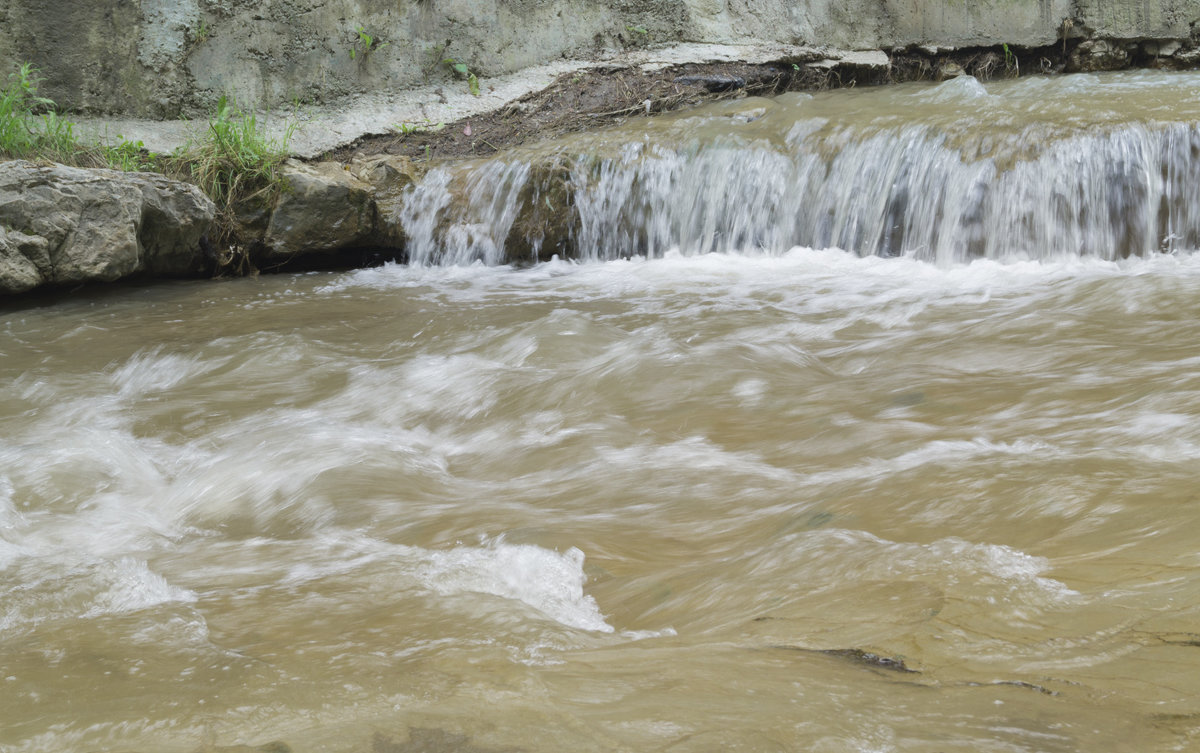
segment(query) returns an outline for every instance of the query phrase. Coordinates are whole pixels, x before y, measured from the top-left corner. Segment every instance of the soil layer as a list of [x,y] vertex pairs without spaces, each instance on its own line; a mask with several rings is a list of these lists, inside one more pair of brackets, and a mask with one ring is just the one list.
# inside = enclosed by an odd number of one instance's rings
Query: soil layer
[[[597,68],[560,76],[546,89],[528,95],[492,112],[409,132],[367,136],[325,154],[319,159],[349,162],[358,156],[399,155],[421,160],[485,157],[507,148],[572,133],[618,124],[626,120],[679,110],[712,101],[755,95],[768,96],[790,91],[810,91],[912,81],[936,81],[960,75],[972,75],[981,80],[1028,75],[1042,75],[1080,69],[1077,44],[1065,43],[1041,48],[967,48],[941,53],[924,48],[899,49],[886,56],[887,64],[867,63],[852,55],[840,60],[822,59],[817,52],[807,58],[787,58],[759,64],[732,62],[675,65],[649,70],[634,68]],[[1194,67],[1180,59],[1128,54],[1099,61],[1087,70],[1111,70],[1134,67]]]

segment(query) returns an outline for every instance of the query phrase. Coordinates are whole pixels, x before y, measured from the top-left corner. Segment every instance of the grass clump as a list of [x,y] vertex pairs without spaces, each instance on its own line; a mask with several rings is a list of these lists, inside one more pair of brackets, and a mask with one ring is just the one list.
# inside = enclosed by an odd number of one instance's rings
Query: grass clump
[[79,141],[72,121],[57,112],[54,101],[38,94],[39,80],[35,69],[26,64],[9,77],[8,85],[0,93],[0,157],[45,160],[78,167],[110,167],[127,171],[163,171],[196,183],[220,208],[269,194],[280,187],[278,168],[287,157],[287,147],[295,126],[290,127],[282,139],[274,139],[268,136],[254,113],[244,112],[221,96],[204,135],[168,156],[149,153],[140,141],[130,141],[120,137],[115,145],[85,144]]
[[221,96],[203,134],[169,155],[152,153],[139,141],[130,141],[118,136],[117,144],[81,143],[74,122],[58,112],[54,102],[38,93],[39,78],[36,69],[26,63],[8,78],[7,84],[0,92],[0,159],[28,159],[88,168],[105,167],[131,172],[154,171],[196,184],[217,206],[217,224],[210,241],[225,250],[217,253],[218,273],[252,273],[248,252],[237,236],[242,218],[269,208],[285,186],[279,169],[288,156],[288,145],[297,124],[293,122],[280,139],[270,137],[254,112],[245,112]]
[[167,173],[194,183],[212,199],[217,208],[216,231],[212,240],[217,248],[217,273],[222,274],[248,274],[254,271],[249,260],[249,250],[238,236],[238,228],[243,224],[239,218],[252,215],[269,208],[285,187],[279,169],[288,156],[288,145],[297,124],[292,122],[280,139],[268,135],[255,113],[241,110],[224,95],[219,100],[203,136],[190,142],[164,161]]
[[39,81],[34,68],[28,63],[9,76],[8,83],[0,94],[0,152],[9,157],[23,158],[72,153],[77,149],[73,123],[59,116],[55,111],[53,101],[38,94]]
[[155,170],[157,158],[145,150],[141,142],[131,142],[119,137],[118,144],[110,145],[81,143],[75,131],[75,123],[58,112],[54,101],[38,94],[39,78],[36,70],[28,62],[8,77],[8,82],[0,94],[0,158],[42,160],[80,167],[107,167],[126,171]]
[[221,208],[270,196],[281,187],[279,168],[288,155],[287,146],[294,131],[294,125],[289,128],[281,140],[268,137],[254,112],[245,112],[230,103],[227,97],[221,96],[203,137],[188,144],[173,157],[173,162]]

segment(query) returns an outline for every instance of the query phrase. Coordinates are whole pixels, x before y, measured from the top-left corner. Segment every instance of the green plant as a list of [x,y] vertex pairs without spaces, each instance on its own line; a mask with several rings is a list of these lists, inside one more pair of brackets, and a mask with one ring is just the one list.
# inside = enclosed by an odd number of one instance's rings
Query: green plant
[[60,155],[65,157],[69,160],[70,156],[81,149],[74,132],[75,123],[51,110],[41,115],[41,123],[37,130],[38,149],[44,156],[55,158]]
[[194,37],[194,44],[199,45],[206,41],[209,37],[211,33],[211,29],[205,20],[201,19],[196,29]]
[[220,98],[202,137],[192,140],[169,156],[148,152],[143,143],[118,136],[115,144],[83,144],[78,141],[73,121],[57,112],[53,101],[39,95],[37,70],[27,63],[9,77],[7,86],[0,90],[0,157],[45,159],[81,167],[108,167],[128,171],[157,170],[197,184],[218,206],[218,226],[212,242],[226,246],[217,263],[221,271],[252,272],[247,254],[235,241],[238,211],[270,203],[285,187],[279,168],[288,155],[287,149],[298,122],[292,119],[280,139],[269,136],[254,112],[244,112],[225,97]]
[[281,139],[271,138],[260,124],[256,114],[242,110],[222,95],[208,121],[204,137],[188,143],[169,160],[175,170],[195,182],[218,206],[221,235],[231,233],[237,209],[251,202],[266,203],[282,190],[283,184],[278,169],[287,156],[287,147],[297,124],[291,123]]
[[75,133],[76,124],[58,112],[52,99],[40,96],[37,92],[39,82],[36,69],[26,63],[10,76],[8,85],[0,94],[0,156],[42,159],[80,167],[108,167],[125,171],[140,171],[156,168],[157,156],[146,150],[141,142],[131,142],[119,136],[116,144],[82,144]]
[[349,51],[349,55],[351,59],[356,59],[359,53],[363,55],[364,59],[369,55],[382,49],[390,44],[389,42],[381,42],[375,37],[365,31],[364,27],[360,25],[356,30],[357,38],[353,41]]
[[158,161],[158,156],[146,149],[142,141],[130,141],[119,135],[117,144],[101,147],[101,155],[108,166],[112,168],[128,172],[135,172],[155,169]]
[[467,79],[469,92],[474,96],[480,96],[480,86],[477,76],[472,72],[466,64],[453,58],[444,58],[442,62],[458,77]]
[[286,187],[279,168],[288,156],[288,145],[298,123],[291,121],[280,138],[270,137],[255,112],[245,112],[223,95],[218,101],[202,137],[190,141],[169,157],[160,159],[159,164],[166,172],[195,183],[213,200],[217,208],[216,228],[211,241],[217,249],[217,274],[254,274],[247,247],[238,238],[238,216],[270,205]]
[[1015,76],[1019,75],[1019,62],[1016,56],[1005,42],[1002,46],[1005,60],[1005,68],[1009,75]]
[[[0,153],[16,157],[30,156],[42,150],[46,137],[40,125],[47,123],[39,114],[46,110],[53,114],[54,102],[38,95],[39,80],[35,69],[28,62],[9,76],[8,84],[0,94]],[[61,132],[62,124],[57,117],[49,124]]]

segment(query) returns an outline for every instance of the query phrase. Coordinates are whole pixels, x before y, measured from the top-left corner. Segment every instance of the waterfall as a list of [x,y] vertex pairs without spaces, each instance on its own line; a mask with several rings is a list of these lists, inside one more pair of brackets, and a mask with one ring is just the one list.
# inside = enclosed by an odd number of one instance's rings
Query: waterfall
[[1074,128],[1065,134],[1034,125],[1016,125],[997,135],[982,122],[954,132],[927,122],[862,125],[842,119],[794,117],[781,125],[780,111],[765,111],[775,130],[744,131],[732,122],[724,132],[702,138],[663,138],[661,134],[608,132],[604,139],[567,143],[433,172],[410,191],[400,220],[409,239],[409,260],[419,264],[522,263],[558,256],[587,260],[718,252],[780,254],[795,246],[842,249],[859,255],[908,256],[939,263],[1008,258],[1041,259],[1080,255],[1107,260],[1200,247],[1200,127],[1192,123],[1131,122]]

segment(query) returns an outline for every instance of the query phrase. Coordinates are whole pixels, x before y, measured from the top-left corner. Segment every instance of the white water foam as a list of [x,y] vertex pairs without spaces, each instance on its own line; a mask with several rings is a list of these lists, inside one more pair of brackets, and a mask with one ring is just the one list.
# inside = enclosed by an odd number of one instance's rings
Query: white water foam
[[695,292],[716,303],[761,305],[761,296],[772,294],[771,303],[797,315],[796,325],[810,325],[810,314],[836,312],[866,316],[891,315],[896,303],[906,306],[906,320],[925,309],[980,304],[992,297],[1010,295],[1055,295],[1060,287],[1095,280],[1148,277],[1159,278],[1177,285],[1200,278],[1200,254],[1166,254],[1115,261],[1067,256],[1056,259],[999,261],[982,259],[968,263],[934,264],[912,258],[858,257],[836,249],[795,248],[777,257],[752,251],[685,256],[673,251],[654,259],[637,258],[591,263],[551,260],[523,270],[479,265],[436,268],[390,265],[348,273],[318,290],[322,295],[343,295],[356,289],[405,290],[437,300],[461,303],[484,301],[497,293],[536,300],[611,300],[652,313],[664,313],[665,296]]
[[114,561],[69,565],[52,565],[43,561],[18,571],[20,577],[0,590],[0,631],[25,629],[49,621],[87,619],[134,612],[170,603],[194,603],[198,597],[194,591],[172,585],[162,576],[150,570],[147,562],[131,557],[123,557]]
[[583,571],[584,553],[575,547],[561,553],[535,546],[496,543],[485,547],[461,547],[444,551],[434,551],[424,554],[418,576],[429,588],[440,594],[482,593],[520,601],[561,624],[584,630],[611,633],[615,629],[605,621],[594,599],[582,591],[586,578]]
[[979,80],[972,76],[957,76],[928,89],[919,92],[915,97],[921,100],[932,103],[951,103],[955,104],[969,102],[973,105],[978,105],[980,100],[995,98]]

